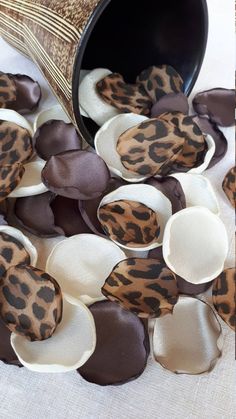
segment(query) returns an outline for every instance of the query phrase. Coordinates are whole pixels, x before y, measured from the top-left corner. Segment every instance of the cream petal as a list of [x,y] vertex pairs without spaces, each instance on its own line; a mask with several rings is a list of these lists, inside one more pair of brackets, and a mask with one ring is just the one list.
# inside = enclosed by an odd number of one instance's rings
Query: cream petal
[[201,175],[186,173],[179,173],[171,176],[177,179],[180,183],[185,194],[187,207],[198,206],[204,206],[217,215],[221,214],[220,213],[220,208],[218,203],[217,198],[210,181],[205,177]]
[[12,122],[26,129],[27,129],[31,136],[33,136],[33,130],[29,122],[21,115],[15,111],[7,109],[0,109],[0,120],[9,121],[7,122]]
[[167,222],[172,215],[172,206],[169,200],[162,192],[158,190],[154,187],[149,185],[140,184],[138,185],[129,185],[123,186],[119,188],[113,192],[105,196],[102,200],[99,206],[98,211],[98,219],[99,217],[99,209],[103,206],[112,202],[122,200],[134,201],[143,204],[154,211],[157,215],[158,223],[161,229],[160,235],[155,243],[153,243],[146,247],[136,248],[123,245],[117,242],[114,242],[124,249],[139,251],[146,251],[151,250],[162,245],[163,237],[165,226]]
[[175,307],[172,315],[167,315],[161,318],[155,320],[153,328],[153,353],[155,360],[165,368],[175,373],[196,375],[211,371],[213,369],[221,355],[222,348],[223,344],[221,326],[210,306],[202,301],[197,299],[185,296],[180,296],[179,300]]
[[51,120],[61,120],[65,122],[66,123],[71,123],[71,121],[64,110],[63,109],[60,105],[56,105],[52,107],[39,113],[37,117],[34,122],[34,132],[36,132],[38,128],[47,122]]
[[105,161],[111,172],[129,182],[140,182],[146,180],[148,176],[142,176],[132,172],[128,170],[122,165],[120,157],[116,149],[117,142],[121,134],[122,134],[127,130],[135,126],[148,119],[147,117],[140,115],[130,113],[128,114],[122,114],[115,117],[107,121],[101,128],[97,133],[95,137],[95,148],[98,155]]
[[190,170],[188,173],[195,174],[200,174],[204,172],[208,167],[211,161],[215,154],[216,149],[216,145],[214,139],[209,135],[207,135],[205,136],[208,147],[208,150],[205,156],[204,162],[199,166]]
[[88,73],[83,79],[79,87],[79,103],[82,108],[89,116],[92,119],[97,123],[97,125],[101,126],[108,120],[116,115],[120,113],[116,108],[110,105],[103,100],[97,92],[96,88],[96,84],[112,72],[108,69],[98,68]]
[[[92,71],[90,70],[85,70],[81,69],[80,72],[79,79],[79,83],[81,84],[85,76],[87,75]],[[88,113],[84,110],[82,106],[80,104],[80,114],[85,117],[89,118],[89,117]]]
[[11,344],[16,354],[22,365],[32,371],[44,373],[60,373],[75,370],[85,364],[95,350],[96,342],[96,331],[93,317],[89,310],[82,302],[72,298],[65,297],[63,301],[63,313],[62,320],[55,332],[50,339],[36,342],[31,342],[19,335],[11,334]]
[[18,198],[22,197],[38,195],[44,193],[48,191],[47,187],[44,185],[41,179],[41,173],[45,165],[45,161],[40,159],[36,159],[38,160],[31,162],[24,165],[25,172],[19,184],[9,196],[9,198]]
[[46,271],[52,276],[56,278],[62,290],[65,294],[79,299],[86,304],[90,304],[104,299],[101,289],[106,279],[111,272],[113,268],[117,263],[126,258],[125,254],[120,248],[110,241],[106,239],[90,234],[82,234],[74,236],[63,241],[56,245],[49,256],[46,267]]
[[163,241],[163,256],[168,267],[178,275],[187,281],[193,284],[201,284],[209,282],[214,279],[222,272],[229,248],[227,235],[225,227],[219,217],[212,213],[209,209],[202,207],[190,207],[177,213],[170,218],[166,226]]
[[38,254],[36,249],[28,238],[19,230],[13,227],[12,227],[5,225],[1,225],[0,228],[0,232],[8,234],[8,235],[13,237],[19,241],[24,247],[30,256],[31,262],[31,266],[36,266],[37,261],[38,257]]

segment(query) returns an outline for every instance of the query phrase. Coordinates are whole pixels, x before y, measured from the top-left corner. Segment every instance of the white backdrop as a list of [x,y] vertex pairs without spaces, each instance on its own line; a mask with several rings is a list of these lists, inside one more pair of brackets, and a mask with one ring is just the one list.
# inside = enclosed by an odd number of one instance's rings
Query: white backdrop
[[[0,363],[0,419],[78,419],[192,419],[196,418],[207,419],[229,419],[236,418],[234,402],[235,397],[234,384],[234,333],[222,323],[224,338],[224,353],[213,372],[199,376],[179,376],[172,374],[150,360],[147,368],[143,375],[137,380],[121,387],[112,387],[102,388],[83,381],[76,372],[56,375],[49,374],[43,375],[12,367]],[[234,88],[234,0],[208,0],[210,23],[210,28],[207,52],[200,76],[195,87],[194,92],[215,87]],[[229,145],[229,151],[224,160],[205,174],[212,182],[218,196],[221,208],[222,218],[227,228],[231,249],[227,260],[226,267],[233,267],[234,213],[223,193],[221,187],[224,176],[234,163],[234,128],[225,130]],[[43,99],[40,106],[46,108],[57,102],[36,67],[28,60],[19,54],[0,39],[0,71],[15,72],[28,74],[39,81],[43,89]],[[39,265],[44,265],[44,261],[53,242],[49,240],[39,248],[44,251]]]

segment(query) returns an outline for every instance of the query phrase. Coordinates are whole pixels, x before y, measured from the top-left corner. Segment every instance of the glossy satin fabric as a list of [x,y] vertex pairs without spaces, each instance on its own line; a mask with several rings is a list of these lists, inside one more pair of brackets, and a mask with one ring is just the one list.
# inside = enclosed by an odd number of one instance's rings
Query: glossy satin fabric
[[7,74],[14,81],[16,88],[16,101],[12,104],[10,108],[22,114],[28,113],[33,111],[38,105],[41,98],[41,90],[39,85],[36,81],[32,80],[29,76],[17,74],[18,75]]
[[200,300],[185,296],[181,296],[174,310],[173,315],[168,315],[155,321],[153,333],[153,346],[154,356],[157,362],[170,371],[181,374],[200,374],[212,370],[218,359],[221,355],[222,343],[219,339],[221,335],[221,327],[213,311],[210,306]]
[[101,385],[116,385],[125,383],[138,377],[145,369],[149,353],[149,339],[148,334],[143,322],[135,315],[128,311],[121,308],[118,304],[107,301],[101,301],[89,307],[95,320],[97,336],[97,343],[95,351],[91,357],[84,366],[77,371],[88,381]]

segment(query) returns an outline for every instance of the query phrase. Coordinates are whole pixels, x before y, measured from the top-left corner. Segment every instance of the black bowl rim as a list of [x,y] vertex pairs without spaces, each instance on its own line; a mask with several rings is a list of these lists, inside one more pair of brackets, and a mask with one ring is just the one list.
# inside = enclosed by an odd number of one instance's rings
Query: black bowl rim
[[[95,26],[103,12],[112,0],[101,0],[95,8],[87,23],[80,40],[77,50],[75,58],[73,73],[72,86],[72,95],[73,109],[77,125],[79,129],[80,133],[85,140],[90,146],[94,147],[94,139],[90,135],[87,129],[84,124],[80,111],[78,100],[79,82],[79,76],[86,47],[91,34]],[[208,38],[209,24],[209,18],[208,11],[207,0],[199,0],[203,8],[204,23],[203,27],[204,33],[204,40],[201,57],[198,64],[195,68],[191,83],[189,85],[186,92],[188,97],[191,93],[199,75],[203,62],[205,56]]]

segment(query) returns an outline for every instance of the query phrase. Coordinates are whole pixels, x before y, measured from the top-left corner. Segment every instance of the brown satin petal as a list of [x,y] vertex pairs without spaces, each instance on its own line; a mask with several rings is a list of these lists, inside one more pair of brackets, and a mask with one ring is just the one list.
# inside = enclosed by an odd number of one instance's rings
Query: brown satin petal
[[182,169],[189,169],[200,166],[203,162],[208,149],[206,141],[204,136],[202,132],[198,126],[195,122],[193,116],[187,116],[177,112],[163,114],[159,118],[160,120],[165,121],[180,131],[184,139],[184,144],[181,152],[176,157],[174,164],[170,165],[168,164],[163,166],[161,171],[162,175],[167,174],[171,171],[172,173],[176,171],[185,171]]
[[218,128],[216,124],[210,121],[211,120],[207,117],[195,116],[193,119],[199,127],[203,133],[208,134],[212,137],[214,141],[216,146],[216,150],[214,155],[208,167],[208,169],[212,168],[213,167],[219,162],[223,159],[227,152],[228,148],[228,143],[226,138],[222,131]]
[[16,74],[7,74],[7,75],[14,83],[16,87],[16,100],[12,102],[9,108],[14,110],[21,114],[32,112],[37,108],[41,99],[41,94],[42,96],[40,85],[30,77],[26,75]]
[[233,167],[227,174],[223,182],[223,184],[222,186],[225,193],[228,199],[234,208],[235,208],[236,198],[236,167]]
[[6,233],[0,232],[0,278],[1,280],[5,273],[11,266],[23,264],[30,264],[30,256],[22,244],[15,238]]
[[181,76],[177,72],[174,68],[168,65],[164,65],[160,66],[156,66],[150,67],[142,72],[137,79],[137,83],[142,85],[148,95],[151,99],[153,104],[154,104],[164,96],[170,93],[179,93],[183,91],[184,82]]
[[51,203],[51,207],[53,212],[55,223],[64,233],[66,237],[74,236],[74,235],[86,233],[91,233],[91,231],[84,221],[79,210],[78,201],[63,197],[57,195]]
[[173,124],[159,118],[157,119],[149,119],[123,133],[119,138],[117,144],[117,151],[125,168],[133,172],[146,176],[153,176],[162,172],[163,166],[170,165],[170,167],[173,163],[182,152],[185,141],[185,139],[177,127]]
[[79,208],[81,215],[83,218],[84,222],[88,225],[92,232],[98,235],[105,236],[104,231],[98,219],[97,214],[98,208],[100,203],[104,196],[112,192],[122,186],[126,184],[126,182],[121,179],[117,178],[111,178],[109,182],[108,187],[104,193],[99,197],[95,199],[91,200],[87,200],[85,201],[81,200],[78,202]]
[[97,90],[99,94],[106,102],[120,110],[123,113],[127,113],[131,112],[136,114],[149,115],[152,104],[151,100],[146,93],[143,87],[137,84],[129,84],[125,83],[123,76],[117,73],[112,73],[97,83]]
[[[213,282],[213,281],[203,284],[196,285],[188,282],[179,276],[177,274],[176,277],[178,286],[178,290],[180,294],[184,294],[192,296],[198,295],[204,293],[212,286]],[[151,258],[161,260],[164,264],[165,262],[163,256],[162,247],[158,247],[158,248],[152,250],[148,253],[148,257]]]
[[78,134],[73,124],[68,124],[63,121],[51,120],[41,126],[36,132],[34,138],[35,144],[35,148],[37,153],[42,159],[47,160],[52,156],[64,152],[71,150],[80,150],[82,146],[82,139]]
[[33,147],[31,135],[29,133],[26,129],[12,122],[4,121],[0,120],[0,165],[4,165],[7,164],[12,165],[16,163],[26,163],[32,157],[33,153]]
[[81,200],[94,199],[100,196],[107,188],[110,177],[110,173],[104,161],[95,153],[86,151],[68,151],[68,152],[53,156],[49,159],[42,172],[42,179],[47,188],[56,194],[73,199]]
[[156,259],[130,258],[117,264],[107,279],[102,289],[102,293],[110,300],[116,302],[126,309],[132,312],[142,318],[152,318],[161,317],[172,312],[174,307],[178,300],[178,291],[176,277],[174,273],[169,270],[165,263]]
[[149,347],[149,339],[148,332],[142,321],[137,316],[130,312],[121,308],[118,304],[107,301],[101,301],[89,307],[94,318],[96,327],[97,341],[96,347],[94,352],[87,362],[78,370],[79,374],[86,380],[93,383],[104,386],[109,385],[119,385],[124,384],[139,377],[143,372],[146,366],[150,350]]
[[172,177],[165,177],[161,178],[150,178],[146,183],[152,186],[153,186],[158,190],[162,192],[170,201],[172,205],[172,213],[174,214],[179,211],[186,208],[186,200],[184,192],[180,183],[178,180]]
[[52,336],[61,320],[62,316],[62,294],[59,286],[55,279],[43,271],[27,265],[19,266],[10,267],[2,279],[0,285],[0,301],[1,299],[0,314],[1,318],[10,331],[20,335],[24,336],[31,341],[40,341],[45,340]]
[[144,247],[156,241],[160,234],[160,225],[158,221],[158,217],[156,213],[145,205],[138,202],[123,200],[119,200],[99,207],[98,216],[102,226],[107,235],[114,241],[123,245],[135,248],[138,247]]
[[11,333],[4,323],[3,323],[1,319],[0,320],[0,360],[5,363],[11,365],[21,366],[20,362],[17,357],[10,343]]
[[30,196],[17,199],[15,203],[14,209],[14,213],[17,218],[17,220],[21,225],[25,229],[36,236],[48,238],[49,237],[53,237],[64,234],[63,230],[59,226],[55,225],[55,220],[53,212],[51,206],[51,204],[56,195],[50,192],[46,192],[46,193],[34,196]]
[[224,127],[233,126],[235,122],[235,90],[226,89],[222,88],[218,88],[198,93],[193,100],[193,106],[195,111],[201,116],[208,116],[212,122]]
[[13,80],[7,75],[1,72],[0,73],[0,108],[9,108],[11,103],[15,101],[16,99],[16,86]]
[[236,268],[231,268],[226,270],[214,281],[213,290],[213,303],[217,311],[220,316],[228,325],[231,329],[235,330],[236,324],[235,302],[236,300]]
[[2,201],[17,187],[21,180],[25,171],[25,170],[22,164],[8,165],[9,164],[1,166],[0,167],[0,202]]
[[222,332],[221,327],[210,305],[198,299],[185,296],[180,296],[178,303],[176,304],[172,315],[168,315],[155,320],[152,339],[153,343],[153,351],[155,360],[165,368],[177,374],[187,374],[196,375],[211,371],[215,366],[222,354]]
[[188,99],[185,95],[185,94],[181,92],[182,93],[170,93],[164,96],[154,104],[151,110],[151,118],[155,118],[159,116],[164,113],[175,112],[179,112],[187,116],[189,112],[189,108]]

